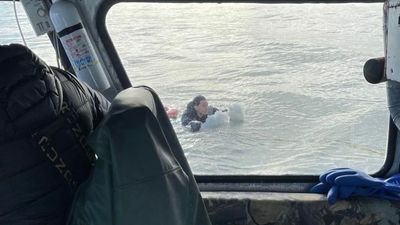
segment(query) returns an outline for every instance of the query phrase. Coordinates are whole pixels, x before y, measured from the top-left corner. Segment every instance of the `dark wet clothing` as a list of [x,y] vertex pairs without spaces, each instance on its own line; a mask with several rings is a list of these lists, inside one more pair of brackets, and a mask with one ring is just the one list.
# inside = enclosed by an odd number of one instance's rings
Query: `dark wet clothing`
[[[74,193],[73,185],[78,185],[88,177],[91,169],[91,165],[86,154],[83,150],[84,139],[97,125],[102,119],[109,107],[109,103],[103,96],[77,80],[72,74],[49,67],[32,52],[22,45],[0,45],[0,224],[15,225],[65,225],[68,212]],[[68,98],[68,105],[75,113],[76,119],[74,125],[78,125],[74,131],[68,124],[67,120],[61,117],[62,112],[67,110],[62,103]],[[34,137],[39,137],[40,145]]]
[[194,108],[187,108],[182,115],[181,122],[183,126],[184,126],[188,125],[191,121],[196,120],[194,121],[199,121],[203,123],[206,121],[207,117],[207,115],[203,116],[204,117],[199,117],[196,112]]
[[190,124],[191,126],[192,131],[197,131],[200,129],[201,125],[202,124],[196,123],[192,125],[190,123],[193,121],[198,121],[202,123],[204,123],[209,115],[213,115],[218,109],[212,106],[208,106],[208,115],[201,117],[198,116],[194,107],[194,105],[191,101],[187,106],[187,108],[182,115],[181,120],[182,125],[185,126],[189,125]]

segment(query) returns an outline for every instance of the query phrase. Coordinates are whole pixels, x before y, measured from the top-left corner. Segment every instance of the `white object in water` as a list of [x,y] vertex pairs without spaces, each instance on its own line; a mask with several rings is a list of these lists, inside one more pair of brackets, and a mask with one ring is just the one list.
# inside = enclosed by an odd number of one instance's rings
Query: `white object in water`
[[236,103],[235,103],[230,106],[228,112],[230,121],[238,122],[242,122],[244,120],[244,116],[242,108],[240,104]]
[[62,0],[53,0],[53,3],[50,9],[50,17],[53,23],[54,27],[65,50],[75,72],[79,80],[83,81],[93,88],[102,91],[109,88],[110,84],[106,76],[105,72],[100,63],[97,55],[86,31],[84,27],[78,11],[72,2]]
[[210,115],[208,116],[204,124],[202,124],[201,129],[205,129],[212,128],[220,127],[231,122],[241,122],[244,120],[244,116],[242,108],[240,104],[236,103],[235,103],[228,107],[229,108],[228,112],[224,112],[218,111],[214,113],[216,114]]
[[202,126],[201,128],[212,128],[219,127],[223,125],[228,123],[229,121],[229,117],[226,113],[219,111],[218,111],[214,113],[216,114],[210,115],[208,116],[205,122]]

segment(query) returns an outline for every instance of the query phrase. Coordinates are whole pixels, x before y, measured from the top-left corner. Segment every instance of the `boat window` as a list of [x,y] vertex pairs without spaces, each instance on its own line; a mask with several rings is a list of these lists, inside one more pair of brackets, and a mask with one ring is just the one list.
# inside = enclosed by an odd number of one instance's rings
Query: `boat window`
[[[16,2],[16,9],[21,29],[28,47],[38,55],[42,59],[48,64],[51,65],[56,66],[57,64],[55,51],[47,35],[43,35],[38,37],[35,34],[27,16],[20,2]],[[8,2],[0,1],[0,22],[1,26],[0,39],[0,44],[3,45],[14,43],[24,44],[18,29],[17,23],[14,12],[13,2]]]
[[[133,85],[148,85],[157,91],[165,105],[179,112],[176,119],[170,118],[194,173],[198,175],[294,175],[317,174],[334,167],[349,167],[374,172],[381,168],[385,157],[389,116],[386,104],[385,84],[372,85],[366,82],[363,76],[363,63],[370,58],[383,56],[382,3],[366,4],[208,4],[139,3],[120,3],[113,6],[107,14],[106,22],[107,29]],[[214,116],[210,116],[198,132],[191,132],[189,127],[181,126],[181,117],[190,101],[199,94],[207,98],[208,104],[220,109]]]

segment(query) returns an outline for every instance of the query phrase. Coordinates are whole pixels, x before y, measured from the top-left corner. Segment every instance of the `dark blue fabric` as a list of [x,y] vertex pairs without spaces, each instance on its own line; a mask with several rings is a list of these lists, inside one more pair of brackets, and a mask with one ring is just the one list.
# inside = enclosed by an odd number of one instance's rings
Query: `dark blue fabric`
[[[104,116],[109,104],[102,96],[85,85],[80,83],[70,74],[59,71],[54,72],[30,50],[21,45],[0,45],[0,224],[23,224],[58,225],[65,224],[73,193],[65,180],[50,161],[43,151],[32,140],[32,134],[45,129],[60,117],[62,103],[67,97],[73,109],[75,108],[79,117],[78,121],[85,135],[89,134]],[[86,157],[69,127],[56,127],[50,135],[58,155],[80,183],[88,177],[90,167],[86,162]]]

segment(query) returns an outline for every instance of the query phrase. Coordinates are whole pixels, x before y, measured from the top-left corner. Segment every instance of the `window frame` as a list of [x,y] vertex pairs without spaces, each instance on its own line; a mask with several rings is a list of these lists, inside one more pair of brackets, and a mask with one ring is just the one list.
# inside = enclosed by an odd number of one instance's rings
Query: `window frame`
[[[231,191],[278,191],[301,192],[306,192],[312,183],[318,182],[318,175],[198,175],[194,174],[201,190],[212,191],[225,191],[229,189]],[[109,10],[116,4],[125,2],[138,3],[179,3],[183,4],[188,3],[241,3],[274,4],[287,3],[291,4],[312,3],[382,3],[385,1],[373,0],[260,0],[256,1],[252,0],[242,0],[238,1],[234,0],[227,1],[223,0],[219,1],[207,0],[199,1],[161,0],[103,0],[96,14],[96,27],[99,32],[100,37],[104,45],[121,82],[124,88],[132,87],[126,72],[111,39],[106,27],[106,17]],[[387,138],[386,157],[382,166],[377,172],[371,175],[375,177],[383,177],[390,172],[393,168],[397,170],[397,165],[395,165],[395,157],[398,131],[390,116],[389,115],[389,125]],[[297,184],[297,188],[290,188],[287,184]]]

